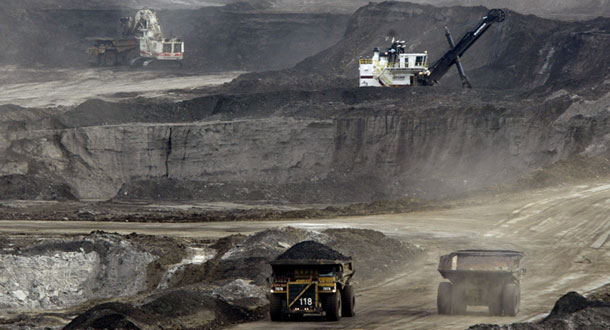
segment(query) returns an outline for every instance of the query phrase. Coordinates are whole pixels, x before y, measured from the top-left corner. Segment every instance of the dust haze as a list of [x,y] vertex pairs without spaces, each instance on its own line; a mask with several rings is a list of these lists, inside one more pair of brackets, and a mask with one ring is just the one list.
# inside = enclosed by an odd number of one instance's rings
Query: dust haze
[[[164,0],[95,1],[9,0],[0,4],[0,37],[5,47],[0,56],[0,309],[0,329],[72,329],[95,328],[140,329],[318,329],[351,328],[408,329],[414,328],[490,329],[601,328],[610,325],[610,263],[607,259],[610,219],[610,4],[607,0],[565,1],[432,0],[428,1]],[[458,71],[452,67],[434,86],[358,88],[361,63],[372,63],[373,48],[388,49],[392,36],[405,41],[406,53],[427,52],[431,65],[449,51],[444,27],[448,27],[456,41],[469,34],[492,8],[504,8],[506,20],[494,23],[460,58],[473,89],[463,89]],[[154,10],[166,37],[179,37],[185,44],[181,65],[134,66],[123,49],[112,49],[119,60],[105,62],[96,40],[116,41],[121,38],[119,19],[133,15],[145,6]],[[337,260],[314,258],[324,272],[294,256],[292,279],[273,278],[271,263],[289,249],[305,241],[320,248],[300,253],[309,257],[329,251],[354,264],[354,278],[343,277]],[[285,299],[293,294],[285,283],[308,283],[317,287],[334,271],[326,297],[316,291],[310,315],[301,318]],[[513,258],[499,266],[482,263],[475,273],[446,273],[466,268],[440,266],[445,255],[501,255]],[[337,302],[356,300],[355,315]]]

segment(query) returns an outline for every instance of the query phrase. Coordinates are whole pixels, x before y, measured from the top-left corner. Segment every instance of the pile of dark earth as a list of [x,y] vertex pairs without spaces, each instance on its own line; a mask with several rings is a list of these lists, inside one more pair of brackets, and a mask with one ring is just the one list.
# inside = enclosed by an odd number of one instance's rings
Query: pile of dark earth
[[541,330],[545,329],[566,330],[589,329],[610,329],[610,302],[606,301],[588,299],[581,295],[575,292],[569,292],[558,300],[550,313],[544,320],[534,323],[516,323],[504,325],[480,324],[472,326],[468,330]]
[[[591,88],[596,89],[605,82],[610,73],[606,64],[610,59],[609,46],[606,39],[610,31],[610,18],[597,18],[592,20],[571,22],[551,20],[507,10],[507,20],[490,28],[461,58],[470,80],[476,88],[509,90],[518,89],[551,92],[564,88],[569,90]],[[257,90],[261,91],[291,89],[319,90],[340,87],[357,86],[357,75],[360,57],[370,57],[374,47],[388,47],[387,37],[396,37],[406,41],[409,48],[407,52],[428,51],[431,64],[448,50],[444,32],[445,25],[451,30],[455,40],[471,29],[489,10],[483,7],[457,7],[443,8],[405,2],[387,1],[379,3],[372,2],[356,11],[349,20],[347,29],[342,39],[327,49],[298,63],[294,68],[272,72],[245,74],[229,84],[234,92]],[[456,70],[450,70],[436,88],[444,89],[453,86],[461,86]],[[586,54],[596,59],[590,66],[584,66],[579,54]]]
[[[228,324],[263,318],[266,314],[268,301],[266,297],[266,279],[271,273],[270,262],[286,252],[286,256],[313,257],[302,248],[313,248],[317,257],[345,258],[344,254],[350,253],[357,271],[353,280],[361,289],[379,282],[381,276],[403,272],[411,261],[422,252],[421,248],[386,236],[377,231],[354,229],[336,229],[319,232],[286,227],[265,230],[251,236],[233,235],[221,239],[208,247],[215,251],[215,257],[202,264],[189,264],[176,268],[168,282],[168,289],[147,294],[141,294],[137,297],[100,304],[82,313],[69,324],[66,329],[92,328],[97,329],[122,327],[128,329],[193,328],[210,329],[220,328]],[[159,271],[164,271],[169,265],[159,266]]]
[[192,288],[174,290],[151,297],[145,302],[139,305],[117,302],[104,303],[96,306],[75,318],[71,323],[64,327],[65,330],[89,329],[218,329],[234,323],[260,319],[264,317],[267,307],[259,302],[267,299],[260,296],[255,303],[247,306],[239,306],[239,304],[231,304],[218,297],[211,290]]
[[355,265],[358,270],[353,278],[355,282],[362,286],[372,285],[379,280],[380,269],[393,274],[402,272],[406,266],[399,260],[404,260],[406,264],[423,251],[420,247],[391,238],[378,231],[348,228],[340,229],[329,229],[319,232],[287,227],[281,227],[262,231],[251,236],[233,235],[221,239],[211,247],[217,251],[214,258],[202,265],[189,265],[174,275],[170,285],[183,285],[204,282],[222,284],[226,283],[227,279],[239,278],[251,280],[257,285],[265,285],[267,276],[271,273],[271,268],[268,262],[274,260],[292,246],[300,242],[312,240],[338,252],[340,254],[330,253],[329,256],[350,255]]
[[305,241],[297,244],[288,249],[287,251],[278,256],[276,260],[312,259],[339,260],[349,260],[352,258],[347,257],[342,254],[323,244],[313,241]]

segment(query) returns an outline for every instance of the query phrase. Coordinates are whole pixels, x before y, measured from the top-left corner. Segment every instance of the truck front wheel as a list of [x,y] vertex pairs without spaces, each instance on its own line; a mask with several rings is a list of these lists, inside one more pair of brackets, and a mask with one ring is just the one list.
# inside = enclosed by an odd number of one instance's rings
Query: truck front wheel
[[117,56],[116,52],[112,51],[107,51],[102,55],[101,60],[102,65],[107,66],[115,66],[117,63]]
[[342,305],[341,296],[340,292],[335,292],[337,293],[327,294],[326,297],[324,307],[326,314],[328,320],[333,321],[339,321],[342,316]]
[[451,314],[452,298],[452,283],[448,282],[441,282],[438,287],[437,298],[437,308],[439,314]]
[[132,49],[128,51],[123,53],[123,64],[129,66],[131,66],[132,61],[139,57],[139,49]]
[[282,319],[282,308],[283,300],[281,295],[276,294],[272,294],[270,298],[270,317],[272,321],[281,321]]
[[96,51],[90,51],[89,54],[88,58],[88,62],[90,66],[99,66],[100,64],[100,57]]
[[519,288],[516,283],[509,283],[504,286],[502,294],[502,303],[505,316],[516,316],[519,310],[520,300],[520,295]]
[[342,291],[341,290],[343,307],[342,310],[342,316],[349,317],[351,317],[355,315],[355,297],[354,290],[352,285],[346,284],[348,285],[345,285]]

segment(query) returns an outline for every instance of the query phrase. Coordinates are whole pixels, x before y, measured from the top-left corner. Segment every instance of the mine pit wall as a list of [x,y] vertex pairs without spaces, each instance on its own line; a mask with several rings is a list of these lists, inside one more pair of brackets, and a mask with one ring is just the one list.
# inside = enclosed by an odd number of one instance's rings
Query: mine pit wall
[[337,121],[336,145],[333,166],[344,169],[355,177],[373,174],[386,182],[386,195],[395,197],[407,194],[436,198],[513,180],[535,168],[547,165],[583,151],[584,146],[589,144],[594,127],[592,122],[583,118],[582,122],[571,123],[564,127],[558,127],[549,120],[516,113],[509,113],[492,107],[479,111],[471,109],[459,111],[449,110],[442,114],[432,113],[425,116],[381,116],[341,119]]
[[206,122],[189,124],[127,125],[86,127],[61,131],[61,144],[70,155],[72,177],[65,177],[78,192],[80,198],[105,199],[113,197],[124,183],[134,180],[165,178],[188,181],[256,183],[279,184],[286,182],[301,182],[325,175],[331,166],[334,131],[331,121],[301,120],[286,118],[272,118],[264,120],[239,120],[228,122]]
[[[5,138],[1,174],[44,174],[67,183],[80,199],[110,199],[121,190],[122,198],[165,198],[161,196],[130,196],[130,189],[120,189],[131,183],[150,180],[194,183],[200,193],[194,195],[196,199],[214,199],[205,193],[210,187],[227,184],[229,190],[223,192],[222,199],[235,198],[237,190],[271,186],[271,193],[263,197],[272,200],[283,194],[282,189],[296,189],[331,190],[324,195],[304,194],[307,202],[355,201],[406,196],[439,197],[513,180],[529,171],[578,154],[607,157],[610,144],[608,119],[609,115],[603,106],[594,102],[586,106],[594,110],[582,110],[586,103],[572,105],[567,96],[560,96],[532,109],[509,110],[488,105],[469,109],[439,108],[419,113],[405,111],[385,112],[362,112],[324,119],[312,118],[273,117],[264,119],[243,119],[176,124],[129,124],[85,127],[57,130],[25,131]],[[349,196],[342,196],[347,189],[351,190]]]

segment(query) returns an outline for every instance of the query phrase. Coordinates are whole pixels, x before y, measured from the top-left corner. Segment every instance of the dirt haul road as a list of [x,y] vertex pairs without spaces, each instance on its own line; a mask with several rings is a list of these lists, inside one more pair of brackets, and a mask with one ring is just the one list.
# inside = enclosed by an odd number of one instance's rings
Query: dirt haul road
[[243,72],[226,72],[214,74],[187,74],[182,70],[132,70],[124,68],[117,68],[113,70],[106,68],[74,69],[28,69],[11,66],[0,67],[0,84],[4,87],[0,91],[0,104],[13,104],[25,107],[75,106],[91,98],[115,101],[125,97],[161,97],[176,100],[181,100],[181,96],[171,91],[184,90],[219,85],[230,81]]
[[[380,230],[390,236],[421,245],[427,251],[422,258],[412,263],[409,271],[373,288],[359,288],[356,318],[343,318],[338,324],[324,321],[271,323],[267,321],[238,325],[236,329],[335,329],[339,328],[394,329],[404,328],[415,329],[464,329],[476,323],[509,323],[539,318],[550,310],[557,298],[572,289],[584,293],[610,282],[610,213],[610,179],[595,184],[549,188],[510,196],[490,197],[488,202],[446,210],[310,221],[277,221],[171,224],[6,221],[0,222],[0,232],[88,232],[95,229],[125,233],[133,232],[162,235],[218,237],[236,233],[251,233],[266,228],[284,225],[312,229],[352,227]],[[459,248],[508,248],[525,252],[523,266],[528,270],[522,281],[521,313],[516,317],[488,317],[486,308],[470,308],[467,316],[439,316],[436,312],[436,289],[441,278],[436,270],[439,256]]]

